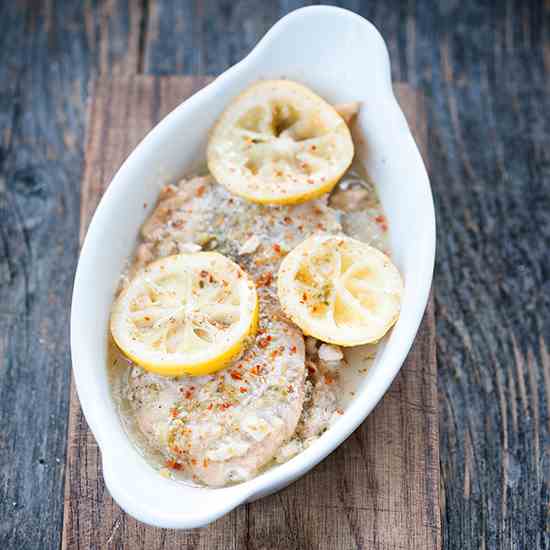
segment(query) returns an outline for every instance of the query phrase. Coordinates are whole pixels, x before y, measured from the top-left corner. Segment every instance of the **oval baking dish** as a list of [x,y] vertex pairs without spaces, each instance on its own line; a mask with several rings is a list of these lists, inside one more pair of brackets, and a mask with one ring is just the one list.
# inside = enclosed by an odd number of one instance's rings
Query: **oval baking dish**
[[[151,131],[126,160],[113,179],[92,220],[81,253],[74,284],[71,318],[71,347],[74,375],[80,402],[89,425],[101,449],[105,482],[111,494],[124,510],[141,521],[161,527],[184,528],[204,526],[240,504],[278,491],[308,471],[346,439],[376,406],[398,372],[412,344],[422,318],[429,295],[435,255],[435,218],[428,176],[405,119],[393,95],[387,49],[379,33],[368,21],[346,10],[326,7],[311,7],[295,11],[278,22],[247,57],[174,110]],[[208,131],[228,101],[259,78],[286,78],[303,82],[333,104],[360,100],[363,106],[355,126],[362,139],[356,150],[377,190],[390,224],[391,256],[405,278],[405,289],[399,321],[380,346],[373,366],[361,380],[341,419],[310,447],[286,463],[274,467],[250,481],[220,489],[196,488],[164,478],[145,461],[126,436],[110,392],[107,374],[107,331],[111,305],[121,272],[134,247],[139,228],[148,215],[143,203],[153,205],[162,183],[197,169],[197,159],[204,159]]]

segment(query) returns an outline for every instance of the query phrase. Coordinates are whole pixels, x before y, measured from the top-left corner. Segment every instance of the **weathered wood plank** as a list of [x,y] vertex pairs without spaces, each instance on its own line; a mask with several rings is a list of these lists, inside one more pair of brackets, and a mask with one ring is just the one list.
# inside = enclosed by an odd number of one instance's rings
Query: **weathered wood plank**
[[79,205],[83,128],[87,82],[98,70],[124,72],[130,59],[134,71],[137,55],[133,37],[140,7],[120,1],[102,5],[90,2],[46,3],[19,0],[0,3],[0,412],[1,425],[0,456],[0,548],[56,548],[60,544],[63,509],[63,484],[69,388],[69,354],[68,321],[72,280],[78,251]]
[[472,24],[467,28],[454,25],[462,10],[457,6],[448,6],[437,15],[441,21],[440,49],[434,62],[430,86],[434,103],[430,113],[431,172],[437,206],[439,249],[435,283],[441,411],[441,464],[445,490],[444,533],[449,548],[550,548],[550,391],[547,355],[550,333],[550,133],[548,79],[542,59],[543,47],[548,47],[548,27],[543,31],[542,3],[496,3],[493,9],[471,8]]
[[[311,473],[281,493],[239,508],[207,528],[190,532],[164,531],[143,526],[122,512],[105,491],[102,481],[99,451],[86,426],[75,393],[71,395],[63,548],[278,548],[438,548],[440,539],[438,496],[438,450],[433,309],[429,309],[422,334],[403,371],[380,407],[346,443]],[[201,86],[205,79],[178,77],[155,78],[142,76],[121,80],[101,80],[93,96],[88,127],[87,158],[82,194],[82,227],[84,231],[105,185],[129,151],[156,120]],[[405,86],[398,86],[397,91],[425,140],[422,111],[418,96]]]
[[[226,2],[222,5],[211,2],[153,2],[148,13],[144,69],[148,73],[164,75],[185,73],[195,75],[218,74],[234,63],[235,56],[241,57],[243,53],[249,51],[277,18],[278,2],[264,3],[259,10],[256,2]],[[211,42],[211,48],[204,48],[206,34]],[[254,32],[247,32],[247,27]],[[174,44],[181,46],[174,49]],[[214,57],[210,52],[217,52]]]
[[359,13],[372,20],[383,22],[385,30],[391,37],[388,44],[392,58],[392,73],[395,80],[404,80],[411,64],[403,52],[403,45],[414,41],[414,19],[412,27],[405,18],[407,11],[405,5],[399,7],[399,2],[370,2],[358,0],[348,0],[332,2],[319,2],[312,0],[279,0],[260,3],[254,0],[238,0],[183,2],[176,0],[156,0],[150,3],[145,25],[144,72],[157,75],[186,74],[198,75],[205,74],[218,74],[243,58],[255,45],[278,19],[290,12],[301,7],[318,4],[338,5]]

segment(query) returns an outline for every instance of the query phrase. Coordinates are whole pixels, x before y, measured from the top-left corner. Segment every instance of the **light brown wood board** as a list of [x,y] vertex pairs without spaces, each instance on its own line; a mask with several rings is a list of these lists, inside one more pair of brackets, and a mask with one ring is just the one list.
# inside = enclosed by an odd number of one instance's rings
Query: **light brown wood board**
[[[421,329],[402,370],[377,408],[341,446],[311,472],[278,494],[242,506],[205,528],[188,531],[163,530],[144,525],[125,514],[107,493],[102,477],[100,452],[82,414],[73,383],[71,390],[62,548],[87,550],[96,548],[159,549],[353,549],[437,549],[441,543],[439,488],[439,458],[434,312],[431,299]],[[100,79],[95,85],[89,102],[85,166],[81,191],[81,240],[103,192],[114,173],[131,150],[161,117],[208,82],[208,78],[188,77],[157,77],[140,75],[126,78]],[[426,130],[423,100],[409,85],[396,84],[396,94],[425,157]]]

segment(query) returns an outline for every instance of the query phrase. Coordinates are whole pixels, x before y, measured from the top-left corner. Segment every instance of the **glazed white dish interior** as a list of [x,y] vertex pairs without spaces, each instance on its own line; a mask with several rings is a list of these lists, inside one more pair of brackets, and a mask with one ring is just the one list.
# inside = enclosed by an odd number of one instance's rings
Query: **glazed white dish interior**
[[[281,489],[312,468],[347,438],[376,406],[398,372],[412,344],[423,315],[430,291],[435,251],[435,219],[428,177],[419,153],[392,90],[387,49],[377,30],[365,19],[339,8],[313,7],[295,11],[277,23],[247,57],[173,111],[147,135],[115,175],[94,216],[83,246],[75,279],[71,320],[71,348],[75,381],[84,414],[102,452],[104,478],[110,493],[125,511],[141,521],[161,527],[186,528],[204,526],[242,503]],[[304,83],[332,103],[360,101],[362,105],[355,132],[362,137],[362,143],[356,143],[356,151],[376,186],[389,223],[391,256],[406,281],[400,318],[387,339],[379,347],[375,362],[356,388],[356,397],[347,405],[344,415],[319,440],[297,456],[247,482],[222,489],[196,488],[163,477],[137,452],[124,431],[110,391],[107,374],[107,328],[114,293],[127,260],[133,250],[140,227],[152,208],[162,185],[192,172],[204,158],[208,131],[227,103],[247,86],[260,79],[284,77]]]

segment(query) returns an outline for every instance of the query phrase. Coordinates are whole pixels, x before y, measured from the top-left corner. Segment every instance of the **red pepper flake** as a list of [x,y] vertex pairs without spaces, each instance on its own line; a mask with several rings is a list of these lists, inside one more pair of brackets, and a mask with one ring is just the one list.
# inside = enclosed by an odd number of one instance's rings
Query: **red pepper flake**
[[307,293],[304,292],[302,296],[303,300],[306,301],[307,301],[308,298]]
[[287,389],[289,393],[292,393],[294,390],[292,384],[290,384]]
[[273,280],[273,276],[271,272],[266,272],[259,276],[256,280],[256,284],[258,287],[267,286],[271,284]]
[[176,418],[178,415],[178,411],[177,407],[173,407],[170,411],[170,415],[172,418]]
[[297,352],[297,348],[294,344],[290,349],[290,351],[293,355],[294,354]]
[[213,406],[213,405],[214,404],[210,403],[207,408],[207,410],[212,410]]
[[381,224],[385,222],[385,217],[382,215],[380,215],[375,218],[376,223]]
[[266,348],[269,344],[270,341],[271,343],[272,337],[269,335],[263,339],[258,342],[258,345],[262,348]]
[[222,404],[221,404],[217,407],[221,410],[225,410],[231,407],[233,405],[230,403],[224,403]]
[[248,392],[248,389],[244,387],[241,386],[239,389],[240,391],[240,393],[244,393]]
[[197,188],[196,192],[196,196],[201,198],[205,191],[205,187],[206,186],[202,185],[201,186]]
[[388,229],[388,225],[386,223],[382,223],[384,224],[381,224],[381,228],[383,231],[387,231]]
[[290,225],[292,223],[292,219],[290,217],[286,216],[283,220],[283,221],[286,225]]
[[324,376],[324,380],[327,385],[329,385],[333,383],[333,380],[329,375],[325,374]]
[[192,398],[193,394],[193,391],[189,389],[185,391],[184,397],[187,399],[188,399]]
[[167,459],[165,462],[165,466],[172,469],[177,470],[181,470],[183,466],[179,463],[172,459]]
[[279,244],[275,243],[274,245],[273,243],[273,250],[278,254],[282,253],[281,252],[281,248]]
[[197,460],[193,458],[191,460],[191,464],[194,465],[196,465],[197,464]]
[[316,373],[316,369],[314,367],[310,366],[308,366],[307,369],[310,375],[312,375]]
[[258,364],[256,365],[250,369],[250,371],[253,375],[257,376],[260,375],[262,367],[260,367],[262,366]]
[[182,220],[176,220],[172,222],[172,227],[176,229],[177,229],[181,228],[184,224],[184,221]]
[[342,415],[344,414],[344,412],[341,408],[337,408],[336,411],[337,414]]
[[236,371],[231,371],[230,374],[231,378],[235,380],[242,380],[242,375],[240,372]]

